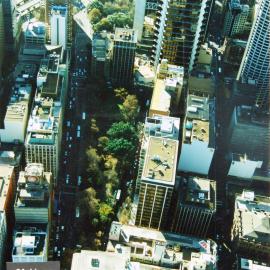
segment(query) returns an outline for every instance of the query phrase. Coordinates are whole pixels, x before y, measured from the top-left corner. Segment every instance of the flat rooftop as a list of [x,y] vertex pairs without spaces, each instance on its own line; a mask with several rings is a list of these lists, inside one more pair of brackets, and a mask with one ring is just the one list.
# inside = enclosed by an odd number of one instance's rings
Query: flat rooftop
[[119,41],[131,43],[137,43],[137,32],[133,29],[120,28],[116,28],[115,30],[114,41]]
[[260,112],[256,112],[256,108],[249,106],[241,105],[243,106],[237,106],[236,109],[236,113],[237,121],[244,124],[251,124],[255,126],[262,126],[268,128],[269,126],[269,115]]
[[122,224],[118,222],[113,222],[109,234],[109,242],[107,246],[108,251],[124,254],[130,252],[131,261],[136,261],[143,262],[146,264],[161,266],[165,266],[168,268],[179,269],[180,263],[182,263],[188,270],[191,265],[195,265],[200,269],[215,269],[216,257],[216,244],[211,240],[202,239],[174,233],[169,233],[151,229]]
[[270,245],[270,197],[256,196],[253,191],[243,191],[242,195],[236,197],[235,208],[237,210],[241,213],[240,218],[240,224],[241,228],[239,236],[249,241],[254,241],[259,242],[266,245]]
[[35,226],[35,224],[31,224],[28,228],[26,224],[21,228],[19,227],[15,228],[14,242],[13,247],[12,256],[44,256],[46,251],[47,240],[46,225],[43,226],[39,225]]
[[201,120],[205,121],[209,121],[209,100],[207,97],[203,97],[192,95],[188,95],[187,102],[187,118]]
[[191,175],[187,176],[181,176],[180,183],[179,191],[179,195],[180,203],[183,204],[189,205],[193,205],[197,207],[202,207],[207,209],[214,210],[216,209],[216,182],[213,180],[196,176],[192,176]]
[[176,167],[178,147],[178,142],[179,141],[165,138],[154,137],[150,136],[147,151],[145,156],[144,165],[142,176],[142,180],[148,180],[152,182],[167,183],[165,184],[174,185],[175,179]]
[[29,105],[32,88],[30,84],[25,84],[27,85],[18,85],[13,88],[13,92],[10,98],[5,117],[5,121],[23,121],[27,116],[28,107]]
[[79,253],[74,253],[73,256],[72,261],[71,270],[78,270],[82,269],[93,270],[123,270],[127,269],[128,257],[123,254],[118,254],[109,252],[97,251],[83,250]]
[[154,115],[151,117],[146,117],[145,121],[144,130],[144,134],[147,136],[151,136],[168,138],[177,140],[179,139],[180,119],[180,118],[158,115]]
[[171,100],[171,96],[166,90],[166,83],[164,79],[157,79],[155,83],[155,84],[151,100],[150,109],[150,111],[155,111],[153,112],[161,113],[167,115],[171,114],[170,113]]

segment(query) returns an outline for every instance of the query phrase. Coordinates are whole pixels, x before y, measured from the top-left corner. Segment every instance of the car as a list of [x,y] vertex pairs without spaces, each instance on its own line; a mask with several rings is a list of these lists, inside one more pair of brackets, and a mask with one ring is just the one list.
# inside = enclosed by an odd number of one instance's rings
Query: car
[[68,147],[71,148],[72,146],[70,143]]
[[66,184],[69,184],[70,177],[68,173],[66,176]]
[[57,252],[57,248],[58,249],[56,245],[54,248],[54,252]]
[[65,247],[62,248],[63,252],[65,251]]
[[57,255],[59,258],[61,255],[61,251],[59,249]]
[[59,235],[60,234],[56,233],[56,240],[59,240]]
[[58,212],[58,216],[62,215],[61,214],[61,210],[59,208]]
[[57,226],[56,231],[59,232],[59,226]]
[[70,121],[67,121],[67,127],[70,127],[71,123]]
[[69,140],[72,141],[72,137],[70,135]]
[[61,226],[61,230],[63,231],[64,230],[64,226]]
[[66,150],[64,153],[64,156],[68,156],[66,155],[68,154]]

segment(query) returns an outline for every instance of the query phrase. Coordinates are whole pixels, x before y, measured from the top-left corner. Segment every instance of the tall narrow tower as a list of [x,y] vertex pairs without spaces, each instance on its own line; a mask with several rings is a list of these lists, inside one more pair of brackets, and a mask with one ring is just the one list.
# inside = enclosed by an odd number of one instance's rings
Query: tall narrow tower
[[237,77],[238,81],[241,78],[248,80],[252,80],[256,81],[258,88],[257,98],[256,101],[256,105],[261,108],[269,105],[269,88],[270,70],[269,66],[270,56],[270,42],[269,44],[270,36],[270,0],[260,0],[257,6],[256,10],[257,14],[252,27],[248,42]]
[[208,26],[208,23],[213,3],[213,0],[187,0],[183,1],[155,0],[137,0],[135,4],[134,29],[138,30],[139,51],[145,53],[150,53],[152,61],[156,68],[161,57],[167,59],[170,64],[174,64],[185,67],[185,70],[192,70],[198,56],[199,49],[204,40]]
[[55,8],[58,7],[58,9],[62,7],[62,9],[65,7],[67,11],[66,10],[67,15],[65,16],[67,20],[66,27],[67,25],[66,35],[67,33],[67,45],[69,48],[72,42],[72,12],[71,1],[69,0],[46,0],[45,11],[46,12],[45,17],[46,22],[49,26],[48,37],[50,41],[52,38],[51,19],[54,15],[55,18]]

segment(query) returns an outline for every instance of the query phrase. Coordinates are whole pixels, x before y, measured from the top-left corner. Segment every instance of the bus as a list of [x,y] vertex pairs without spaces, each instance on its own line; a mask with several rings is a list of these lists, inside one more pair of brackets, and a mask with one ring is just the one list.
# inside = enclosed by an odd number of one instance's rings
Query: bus
[[84,111],[82,114],[82,120],[85,120],[86,118],[86,113]]
[[77,179],[77,185],[80,186],[81,182],[81,176],[78,176]]
[[80,130],[77,130],[77,138],[80,138]]
[[218,71],[220,74],[222,71],[222,70],[219,66]]
[[117,191],[116,198],[117,202],[120,198],[121,194],[121,190],[119,189]]
[[80,210],[79,207],[76,207],[76,218],[79,218],[80,214]]

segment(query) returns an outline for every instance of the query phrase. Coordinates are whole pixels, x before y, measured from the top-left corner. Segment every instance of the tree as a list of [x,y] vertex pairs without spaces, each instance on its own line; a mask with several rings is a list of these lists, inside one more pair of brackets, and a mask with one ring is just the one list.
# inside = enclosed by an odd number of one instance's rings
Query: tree
[[114,89],[115,96],[121,99],[122,101],[123,102],[126,98],[128,94],[128,91],[124,88],[118,88]]
[[109,140],[109,141],[105,149],[107,151],[110,153],[111,153],[119,159],[132,159],[136,149],[134,145],[131,141],[128,140],[123,138],[118,138],[120,139],[115,139]]
[[[134,128],[131,124],[126,122],[121,121],[119,122],[113,123],[111,127],[107,132],[107,134],[110,140],[113,139],[118,139],[123,138],[132,142],[137,143],[138,139],[137,133],[136,132]],[[107,144],[108,145],[109,141]]]
[[93,8],[88,14],[88,18],[89,18],[91,23],[94,24],[98,23],[101,20],[102,16],[102,15],[99,9],[95,8]]
[[88,160],[88,166],[87,170],[90,174],[92,178],[96,178],[100,177],[101,172],[100,168],[100,164],[102,159],[97,153],[97,151],[95,148],[89,147],[86,153]]
[[95,0],[89,5],[89,9],[91,10],[95,8],[101,10],[99,11],[103,11],[104,6],[102,2],[99,0]]
[[124,120],[128,122],[134,123],[135,120],[138,115],[139,109],[138,101],[136,96],[134,95],[127,95],[122,105],[119,106],[121,114]]
[[102,136],[98,138],[98,147],[100,150],[104,150],[109,140],[109,138],[105,136]]
[[96,32],[100,32],[104,30],[110,32],[114,31],[113,30],[113,24],[106,18],[102,18],[101,21],[94,25],[94,31]]
[[106,223],[110,221],[110,216],[113,212],[113,210],[111,206],[105,203],[101,203],[99,207],[98,212],[100,220],[102,223]]
[[77,199],[79,209],[80,209],[81,214],[89,219],[89,221],[92,221],[92,218],[96,215],[98,207],[99,201],[96,197],[96,191],[91,187],[79,193],[78,194],[78,201]]
[[124,12],[119,12],[107,16],[108,21],[113,25],[116,27],[132,27],[132,23],[133,23],[132,19],[129,14],[123,13]]

